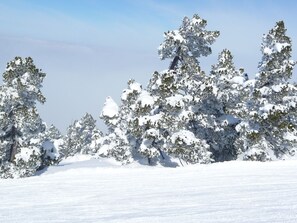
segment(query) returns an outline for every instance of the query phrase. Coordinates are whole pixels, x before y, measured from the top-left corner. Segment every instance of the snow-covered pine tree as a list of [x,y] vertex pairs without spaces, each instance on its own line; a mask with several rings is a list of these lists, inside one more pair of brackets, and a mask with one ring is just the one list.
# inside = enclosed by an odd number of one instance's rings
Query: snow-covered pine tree
[[[108,133],[102,139],[100,143],[100,148],[98,148],[97,155],[104,157],[112,157],[119,161],[123,163],[129,163],[132,159],[131,146],[130,146],[127,133],[128,129],[129,112],[129,108],[122,105],[120,109],[115,101],[111,97],[107,97],[102,110],[100,117],[105,123],[108,127]],[[130,94],[133,94],[135,89],[128,89]],[[134,81],[129,81],[128,85],[133,85]]]
[[[0,175],[5,178],[10,177],[20,177],[29,176],[35,173],[35,171],[41,167],[42,159],[42,143],[37,143],[39,137],[45,130],[45,125],[42,121],[36,109],[36,102],[45,103],[45,98],[41,91],[42,84],[45,74],[34,65],[32,58],[29,57],[24,59],[20,57],[16,57],[15,59],[7,64],[6,70],[3,74],[3,85],[0,90],[1,127],[1,166]],[[57,158],[53,155],[54,159]]]
[[[153,131],[158,138],[158,148],[162,150],[161,154],[165,152],[170,156],[178,158],[187,162],[192,163],[198,163],[196,162],[205,163],[210,162],[211,159],[208,150],[209,147],[205,141],[194,136],[193,132],[190,131],[189,122],[195,115],[190,106],[190,102],[194,99],[191,95],[183,93],[183,86],[180,81],[181,74],[180,69],[176,68],[175,70],[167,70],[161,73],[155,72],[149,83],[147,90],[153,95],[155,102],[153,108],[143,120],[145,120],[148,124],[153,125]],[[160,156],[160,155],[156,150],[156,154]],[[168,158],[164,154],[163,157]],[[167,159],[164,163],[168,163]]]
[[[161,73],[155,72],[148,87],[148,91],[155,102],[146,113],[145,119],[150,125],[154,122],[155,126],[147,127],[149,140],[143,141],[148,145],[147,141],[151,142],[158,141],[158,147],[163,149],[169,154],[193,163],[198,162],[206,163],[211,161],[210,154],[208,151],[209,147],[203,139],[194,135],[191,123],[197,118],[198,104],[200,92],[197,91],[200,87],[205,77],[204,73],[200,68],[198,58],[201,56],[208,56],[211,52],[210,46],[219,35],[219,31],[207,31],[205,28],[207,24],[206,20],[202,19],[197,15],[194,15],[192,19],[185,17],[182,24],[178,30],[169,31],[165,33],[165,39],[159,48],[159,54],[162,59],[173,59],[168,70]],[[159,154],[154,150],[155,154]]]
[[259,73],[257,74],[252,86],[253,87],[250,98],[246,106],[247,115],[243,121],[237,126],[237,130],[240,132],[240,136],[236,143],[237,148],[242,151],[242,159],[247,160],[257,160],[264,161],[279,158],[283,158],[291,152],[294,146],[291,141],[296,142],[296,121],[295,111],[297,103],[296,99],[296,95],[297,90],[295,86],[289,83],[295,63],[291,58],[291,53],[292,49],[291,40],[286,34],[286,31],[283,20],[276,23],[275,27],[269,31],[269,33],[263,36],[263,42],[261,48],[262,56],[262,60],[259,64]]
[[163,157],[162,148],[162,135],[160,134],[161,128],[159,121],[161,117],[159,114],[154,114],[156,99],[152,94],[142,88],[142,87],[137,90],[136,94],[126,94],[130,91],[124,91],[122,97],[123,103],[129,106],[130,110],[130,119],[128,123],[129,131],[129,137],[133,150],[133,154],[135,159],[140,159],[144,157],[148,159],[148,164],[152,165],[158,161],[159,156]]
[[209,77],[206,82],[206,86],[204,89],[205,94],[202,100],[206,110],[202,113],[209,114],[210,119],[214,119],[212,126],[212,128],[207,128],[207,135],[211,137],[210,143],[214,159],[218,161],[222,161],[236,159],[237,153],[234,146],[234,142],[238,135],[235,129],[236,124],[240,121],[238,117],[247,94],[244,87],[244,83],[248,78],[246,74],[244,74],[243,69],[236,70],[233,61],[233,57],[230,51],[225,48],[219,55],[217,64],[213,65]]
[[64,143],[63,136],[57,128],[53,125],[49,126],[51,127],[46,128],[46,130],[40,137],[42,144],[42,163],[41,167],[49,166],[49,165],[57,163],[60,161],[61,157],[59,153],[60,149],[64,148]]
[[61,152],[64,157],[72,156],[76,154],[93,154],[92,150],[93,150],[90,146],[92,142],[92,138],[94,134],[97,134],[102,135],[102,133],[97,129],[96,124],[96,120],[90,114],[86,113],[80,120],[73,121],[75,122],[69,126],[67,130],[67,133],[64,140],[65,144],[63,150],[62,148]]

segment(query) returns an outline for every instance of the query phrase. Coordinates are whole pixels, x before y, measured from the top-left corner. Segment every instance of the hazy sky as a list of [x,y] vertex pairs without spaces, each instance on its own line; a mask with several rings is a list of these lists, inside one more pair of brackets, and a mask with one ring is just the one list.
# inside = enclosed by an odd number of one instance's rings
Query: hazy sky
[[[251,77],[257,72],[257,65],[261,57],[260,48],[262,35],[274,26],[276,21],[284,20],[288,30],[287,34],[293,39],[293,59],[297,60],[297,1],[275,0],[219,0],[82,0],[8,0],[0,0],[0,68],[3,72],[7,62],[17,56],[31,56],[37,66],[47,73],[43,90],[47,100],[46,104],[38,106],[42,118],[49,124],[54,124],[64,133],[69,124],[80,118],[87,112],[93,115],[98,120],[105,98],[110,95],[119,103],[122,90],[126,87],[127,81],[132,78],[146,86],[151,74],[156,70],[160,71],[168,67],[170,61],[160,61],[157,52],[157,48],[162,41],[164,32],[179,27],[184,16],[191,17],[196,13],[208,21],[207,30],[220,30],[221,34],[218,40],[213,46],[213,54],[206,58],[201,59],[202,69],[209,71],[211,64],[216,63],[219,52],[225,48],[229,49],[233,53],[236,66],[244,68]],[[297,73],[295,68],[293,79],[297,80]],[[98,126],[104,130],[103,124],[98,121]]]

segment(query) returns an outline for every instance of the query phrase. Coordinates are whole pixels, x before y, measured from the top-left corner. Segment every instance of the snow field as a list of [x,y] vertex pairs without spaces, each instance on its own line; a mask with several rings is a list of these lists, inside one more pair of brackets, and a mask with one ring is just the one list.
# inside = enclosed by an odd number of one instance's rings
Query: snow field
[[82,161],[78,160],[69,160],[57,166],[50,167],[46,172],[30,178],[1,180],[0,185],[0,216],[1,222],[6,223],[29,222],[27,223],[69,222],[73,223],[80,222],[87,223],[94,222],[164,222],[191,222],[208,223],[263,222],[267,223],[280,222],[297,222],[297,161],[280,161],[263,163],[255,162],[229,162],[206,165],[197,165],[178,168],[170,168],[141,166],[135,163],[127,166],[122,166],[111,160],[86,160]]

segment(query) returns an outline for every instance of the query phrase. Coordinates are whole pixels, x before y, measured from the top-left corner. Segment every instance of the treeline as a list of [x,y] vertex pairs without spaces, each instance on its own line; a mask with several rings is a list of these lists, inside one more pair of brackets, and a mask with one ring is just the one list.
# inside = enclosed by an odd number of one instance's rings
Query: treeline
[[172,166],[196,163],[207,163],[234,160],[247,160],[264,161],[287,158],[295,155],[297,139],[296,124],[297,88],[291,81],[293,69],[296,62],[291,59],[292,44],[287,34],[283,21],[278,22],[263,38],[261,47],[262,59],[259,63],[258,72],[253,79],[249,78],[242,68],[238,69],[234,66],[232,53],[225,48],[219,55],[217,63],[212,66],[209,74],[205,74],[199,64],[199,58],[211,54],[211,46],[219,36],[219,32],[206,30],[207,21],[194,14],[193,18],[185,17],[179,29],[166,32],[164,41],[159,48],[160,59],[172,59],[168,70],[161,72],[154,72],[146,88],[131,79],[121,96],[121,104],[117,105],[111,97],[107,98],[100,116],[108,127],[108,133],[104,135],[96,126],[96,121],[89,113],[68,127],[67,133],[64,137],[54,126],[47,127],[40,117],[36,109],[36,102],[45,103],[45,98],[41,91],[42,84],[45,74],[33,64],[32,59],[17,57],[8,64],[3,76],[3,84],[0,89],[0,174],[1,178],[30,176],[36,172],[65,158],[77,154],[89,154],[95,157],[112,157],[124,164],[136,161],[151,165],[159,163],[165,166]]

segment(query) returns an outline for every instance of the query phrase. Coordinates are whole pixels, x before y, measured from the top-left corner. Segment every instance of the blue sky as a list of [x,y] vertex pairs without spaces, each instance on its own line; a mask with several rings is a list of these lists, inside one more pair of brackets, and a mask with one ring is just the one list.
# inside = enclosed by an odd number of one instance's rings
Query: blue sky
[[[168,67],[169,61],[160,61],[157,54],[157,48],[162,41],[164,31],[178,28],[184,15],[191,17],[195,12],[208,21],[208,30],[220,30],[221,35],[213,47],[213,54],[206,58],[201,58],[202,69],[209,71],[211,64],[216,63],[218,53],[226,47],[233,52],[236,67],[244,67],[246,71],[252,77],[257,71],[257,65],[261,57],[260,48],[262,35],[274,26],[276,21],[284,20],[288,30],[287,34],[293,39],[293,59],[297,60],[297,36],[296,21],[297,1],[255,0],[243,0],[239,1],[227,0],[134,0],[80,0],[12,0],[8,1],[0,0],[0,21],[1,25],[0,34],[0,69],[4,71],[6,63],[16,56],[31,56],[38,67],[43,69],[47,74],[43,90],[48,102],[38,107],[42,118],[49,124],[55,124],[63,133],[70,123],[83,116],[86,112],[91,113],[98,120],[105,98],[109,95],[119,102],[121,93],[129,79],[133,78],[145,86],[154,70],[162,70]],[[104,130],[103,124],[98,121],[98,126]],[[295,69],[293,79],[297,81]]]

